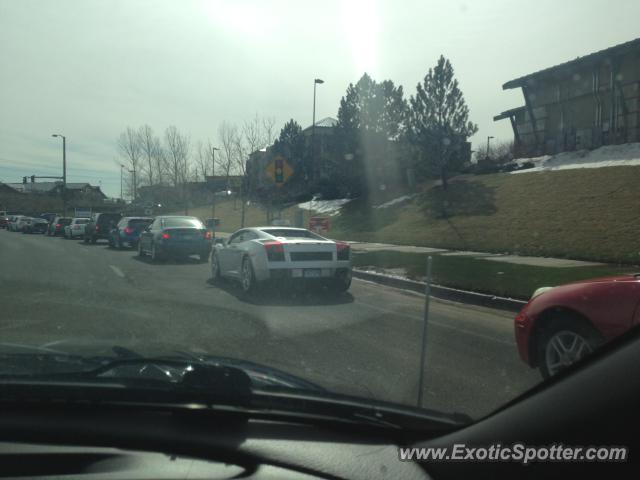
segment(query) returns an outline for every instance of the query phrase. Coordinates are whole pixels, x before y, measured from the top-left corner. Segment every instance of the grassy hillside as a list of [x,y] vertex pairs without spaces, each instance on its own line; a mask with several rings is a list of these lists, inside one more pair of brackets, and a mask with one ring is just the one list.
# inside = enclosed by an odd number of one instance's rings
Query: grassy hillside
[[500,174],[481,176],[460,176],[453,180],[445,193],[440,186],[430,187],[406,205],[376,210],[361,201],[355,201],[345,207],[334,221],[333,237],[345,239],[494,252],[506,252],[525,255],[562,257],[624,263],[640,263],[640,167],[614,167],[595,169],[584,169],[518,174]]
[[[233,232],[241,227],[241,205],[239,200],[235,201],[231,199],[216,200],[215,217],[220,219],[221,222],[219,230],[226,232]],[[263,226],[267,224],[267,212],[260,205],[253,203],[246,207],[245,216],[245,226]],[[212,218],[212,210],[210,205],[205,206],[190,208],[188,214],[203,219]],[[283,209],[281,216],[284,219],[288,219],[293,226],[295,222],[295,212],[299,210],[296,206]],[[182,211],[171,212],[171,214],[183,215],[186,212]],[[308,212],[304,212],[305,225],[309,216]]]

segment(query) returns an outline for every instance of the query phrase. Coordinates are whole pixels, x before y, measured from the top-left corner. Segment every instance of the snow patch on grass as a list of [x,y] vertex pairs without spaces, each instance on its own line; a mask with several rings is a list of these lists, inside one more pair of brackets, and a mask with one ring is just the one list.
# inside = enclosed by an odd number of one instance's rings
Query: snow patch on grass
[[551,156],[548,155],[539,157],[518,159],[514,161],[520,166],[526,162],[530,162],[534,164],[534,168],[511,172],[513,174],[518,174],[554,170],[578,169],[587,168],[599,168],[619,166],[636,166],[640,165],[640,143],[632,143],[628,144],[604,146],[591,151],[587,150],[582,150],[571,152],[565,152]]
[[301,203],[296,206],[301,209],[314,211],[318,213],[327,214],[332,216],[337,214],[342,206],[349,202],[351,199],[318,200],[314,199],[308,202]]

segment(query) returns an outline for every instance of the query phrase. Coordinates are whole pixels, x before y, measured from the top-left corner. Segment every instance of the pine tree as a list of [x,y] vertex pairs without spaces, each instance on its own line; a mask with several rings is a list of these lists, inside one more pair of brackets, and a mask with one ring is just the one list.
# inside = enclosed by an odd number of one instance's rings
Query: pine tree
[[[342,174],[338,180],[344,185],[342,189],[353,195],[367,193],[368,179],[371,175],[369,161],[366,155],[371,153],[371,142],[374,141],[378,145],[398,140],[405,127],[407,106],[401,86],[396,87],[392,81],[388,80],[378,83],[365,73],[356,84],[350,84],[340,103],[336,133]],[[351,160],[341,160],[345,156]]]
[[410,98],[410,105],[407,134],[410,141],[419,150],[417,170],[421,173],[437,173],[442,181],[443,189],[447,189],[449,172],[462,157],[463,146],[469,137],[478,131],[477,125],[469,121],[469,110],[454,74],[453,68],[449,60],[441,56],[435,68],[429,70],[422,84],[418,84],[416,94]]

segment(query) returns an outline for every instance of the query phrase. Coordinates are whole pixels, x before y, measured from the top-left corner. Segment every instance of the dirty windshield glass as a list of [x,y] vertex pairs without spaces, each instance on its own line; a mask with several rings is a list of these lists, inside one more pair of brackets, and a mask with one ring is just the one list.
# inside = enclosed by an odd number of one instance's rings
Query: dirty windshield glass
[[[75,355],[77,369],[89,368],[94,360],[171,355],[212,363],[248,362],[282,389],[322,392],[336,399],[342,395],[481,418],[535,386],[577,366],[604,345],[636,327],[640,301],[640,229],[640,104],[640,2],[552,1],[327,0],[322,2],[237,0],[58,0],[0,0],[0,391],[8,375],[57,371],[66,355]],[[47,228],[23,220],[47,214]],[[14,354],[30,361],[1,363]],[[425,310],[427,285],[432,297]]]

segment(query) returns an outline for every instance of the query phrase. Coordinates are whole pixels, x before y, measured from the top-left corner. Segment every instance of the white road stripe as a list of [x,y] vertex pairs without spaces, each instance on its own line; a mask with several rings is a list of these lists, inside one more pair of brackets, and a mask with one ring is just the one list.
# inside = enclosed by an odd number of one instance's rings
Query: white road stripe
[[109,266],[113,271],[116,275],[122,278],[125,278],[125,276],[123,272],[117,267],[113,265],[109,265]]

